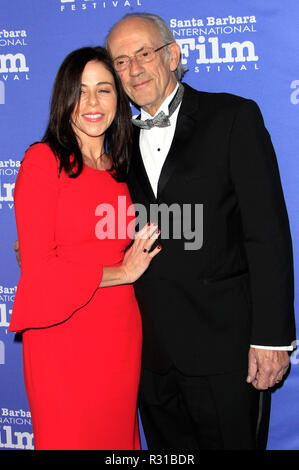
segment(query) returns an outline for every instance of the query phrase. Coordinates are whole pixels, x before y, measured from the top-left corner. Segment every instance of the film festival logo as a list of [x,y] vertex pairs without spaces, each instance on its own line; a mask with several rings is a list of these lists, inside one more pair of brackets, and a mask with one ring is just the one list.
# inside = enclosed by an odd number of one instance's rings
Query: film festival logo
[[10,316],[12,312],[12,308],[15,297],[17,286],[10,287],[6,286],[0,285],[0,328],[8,329],[10,321]]
[[66,12],[68,11],[73,12],[93,10],[96,10],[100,8],[104,9],[113,8],[124,7],[122,8],[130,7],[128,8],[143,6],[143,0],[59,0],[60,12]]
[[16,426],[26,429],[32,430],[31,413],[28,411],[22,409],[16,410],[9,409],[4,407],[0,409],[0,449],[13,449],[32,450],[34,449],[33,440],[33,433],[26,430],[18,431],[14,431],[16,428]]
[[[0,333],[7,335],[8,329],[10,322],[10,317],[12,313],[13,302],[14,302],[17,286],[10,287],[6,286],[0,285]],[[1,340],[0,343],[0,365],[5,365],[5,342]]]
[[11,210],[14,208],[13,193],[15,186],[15,180],[19,170],[21,163],[19,160],[15,160],[11,158],[7,160],[0,160],[0,210],[6,209]]
[[[31,416],[30,412],[22,409],[14,410],[2,407],[0,410],[0,449],[16,449],[31,450],[34,448],[33,443],[33,438]],[[7,335],[13,304],[15,297],[17,286],[9,287],[11,286],[0,285],[0,333]],[[0,342],[0,367],[5,365],[6,361],[5,340],[1,339]]]
[[14,48],[27,46],[27,34],[26,30],[8,30],[4,29],[0,31],[0,105],[5,103],[6,83],[12,81],[29,80],[29,67],[27,66],[26,57],[22,52],[16,52],[15,54]]
[[[226,71],[231,72],[236,71],[259,70],[258,64],[259,58],[256,54],[253,38],[256,32],[256,25],[257,21],[255,16],[234,16],[231,15],[221,18],[210,16],[203,18],[182,19],[176,18],[171,19],[169,25],[179,46],[180,44],[182,55],[182,65],[196,73],[203,72],[219,72]],[[244,41],[243,36],[247,36]]]

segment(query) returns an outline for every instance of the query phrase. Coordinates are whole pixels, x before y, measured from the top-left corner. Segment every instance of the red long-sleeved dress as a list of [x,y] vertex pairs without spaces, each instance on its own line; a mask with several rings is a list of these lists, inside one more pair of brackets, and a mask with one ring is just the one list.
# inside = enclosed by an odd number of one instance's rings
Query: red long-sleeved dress
[[[127,285],[99,288],[103,266],[121,265],[125,248],[131,240],[126,228],[133,230],[133,216],[125,212],[132,203],[126,185],[115,181],[109,172],[96,170],[85,165],[79,178],[70,178],[63,171],[59,178],[57,161],[47,144],[34,144],[26,153],[17,177],[14,196],[16,219],[21,258],[21,274],[13,308],[10,331],[23,331],[23,351],[25,384],[32,416],[35,449],[140,449],[136,406],[139,378],[142,335],[140,316],[132,285]],[[106,230],[110,238],[100,239],[101,233]]]

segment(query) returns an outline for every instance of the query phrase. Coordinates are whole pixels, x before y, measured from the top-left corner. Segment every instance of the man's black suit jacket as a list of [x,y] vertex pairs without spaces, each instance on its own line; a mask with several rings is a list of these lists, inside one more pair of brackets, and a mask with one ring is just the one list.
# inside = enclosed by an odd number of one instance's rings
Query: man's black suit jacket
[[[215,374],[240,370],[247,367],[249,344],[276,346],[289,345],[295,338],[293,303],[293,281],[292,248],[288,219],[275,154],[258,107],[253,101],[225,93],[217,94],[199,92],[184,84],[185,90],[173,141],[159,179],[157,199],[154,195],[143,164],[139,148],[139,130],[135,128],[133,152],[128,181],[132,202],[144,205],[150,214],[150,204],[179,204],[183,211],[183,204],[191,204],[195,212],[195,204],[203,204],[203,241],[201,249],[185,250],[187,239],[161,239],[162,249],[143,276],[135,283],[135,290],[141,311],[143,326],[143,367],[158,372],[165,372],[172,366],[188,375]],[[195,219],[193,213],[193,230]]]

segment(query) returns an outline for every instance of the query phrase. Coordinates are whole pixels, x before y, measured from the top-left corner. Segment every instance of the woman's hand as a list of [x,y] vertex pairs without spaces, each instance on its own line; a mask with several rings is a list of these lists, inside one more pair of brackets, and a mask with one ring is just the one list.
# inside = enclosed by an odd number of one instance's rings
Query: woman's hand
[[149,224],[137,233],[134,241],[130,248],[126,252],[122,264],[119,266],[103,267],[103,274],[101,282],[99,286],[100,288],[133,283],[145,272],[153,258],[159,253],[161,247],[160,245],[150,252],[149,251],[155,241],[159,237],[160,231],[157,230],[157,224]]
[[123,262],[121,266],[123,270],[125,278],[125,283],[132,283],[139,279],[144,272],[145,272],[153,258],[161,251],[161,245],[160,245],[150,252],[150,250],[154,242],[158,239],[160,232],[157,228],[157,224],[149,223],[137,233],[134,241],[131,247],[126,251]]

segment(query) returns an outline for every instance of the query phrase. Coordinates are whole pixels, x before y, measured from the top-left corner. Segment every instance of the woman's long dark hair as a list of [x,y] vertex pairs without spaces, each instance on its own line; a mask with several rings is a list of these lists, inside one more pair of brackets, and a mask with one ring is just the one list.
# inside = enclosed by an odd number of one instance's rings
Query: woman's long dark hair
[[82,73],[87,63],[91,61],[101,62],[113,76],[117,95],[117,107],[115,117],[110,127],[106,130],[104,146],[113,163],[113,170],[112,175],[119,181],[124,181],[128,171],[132,132],[131,125],[131,113],[129,103],[121,84],[120,80],[115,71],[110,57],[106,49],[99,47],[83,47],[72,52],[65,58],[58,71],[53,87],[49,121],[42,142],[47,143],[59,160],[59,175],[63,169],[71,177],[76,177],[81,173],[83,166],[83,159],[76,136],[71,125],[71,116],[80,97]]

